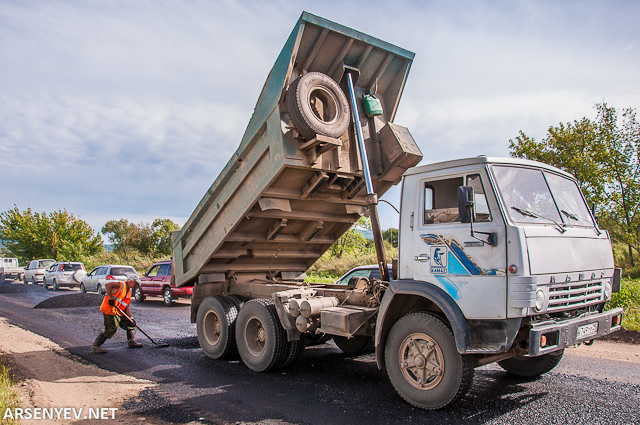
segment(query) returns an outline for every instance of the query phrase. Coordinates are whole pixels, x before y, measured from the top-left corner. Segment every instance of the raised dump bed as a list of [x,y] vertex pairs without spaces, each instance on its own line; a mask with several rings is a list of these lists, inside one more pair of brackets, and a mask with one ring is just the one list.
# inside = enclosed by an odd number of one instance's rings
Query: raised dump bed
[[182,229],[172,236],[175,282],[180,286],[211,282],[271,282],[298,279],[366,210],[363,173],[349,105],[346,101],[345,66],[358,69],[354,73],[357,98],[372,93],[381,101],[382,114],[369,119],[360,101],[359,110],[375,191],[380,196],[400,180],[402,173],[419,162],[423,156],[407,130],[392,123],[414,55],[410,52],[372,37],[307,13],[303,13],[271,70],[239,147],[202,199]]

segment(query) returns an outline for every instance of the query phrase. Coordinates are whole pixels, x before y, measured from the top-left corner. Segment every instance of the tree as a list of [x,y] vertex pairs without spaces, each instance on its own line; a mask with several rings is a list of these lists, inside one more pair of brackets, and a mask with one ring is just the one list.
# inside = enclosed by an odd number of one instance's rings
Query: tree
[[36,258],[52,258],[60,260],[65,260],[79,259],[102,251],[102,238],[87,223],[64,210],[60,210],[49,214],[45,213],[34,213],[30,208],[22,212],[15,205],[13,209],[0,214],[0,238],[7,249],[21,261],[26,262]]
[[169,219],[155,219],[152,224],[144,223],[134,224],[125,219],[119,220],[110,220],[102,227],[102,232],[114,246],[114,250],[126,257],[134,252],[150,256],[167,256],[171,254],[171,232],[180,229],[178,225]]
[[383,232],[383,240],[384,240],[390,243],[394,248],[398,248],[399,238],[399,233],[398,229],[394,228],[390,228],[384,231]]
[[520,131],[519,136],[509,142],[509,148],[513,157],[532,159],[550,164],[569,172],[574,175],[589,204],[594,205],[603,227],[610,231],[612,239],[627,245],[631,265],[634,265],[634,251],[639,252],[638,230],[640,232],[640,184],[638,180],[640,169],[640,125],[636,119],[636,111],[632,108],[624,109],[620,118],[616,110],[603,102],[595,105],[597,116],[595,121],[586,118],[566,124],[560,123],[558,127],[550,127],[547,136],[540,143]]
[[373,250],[373,242],[364,237],[362,233],[353,228],[358,227],[371,230],[371,226],[370,219],[366,217],[360,217],[357,222],[334,243],[329,249],[330,256],[333,258],[340,258],[344,255],[349,254],[354,254],[361,255],[371,253]]
[[166,256],[171,254],[171,232],[180,230],[180,226],[169,219],[155,219],[150,227],[153,229],[152,237],[154,241],[154,245],[157,255],[162,255]]

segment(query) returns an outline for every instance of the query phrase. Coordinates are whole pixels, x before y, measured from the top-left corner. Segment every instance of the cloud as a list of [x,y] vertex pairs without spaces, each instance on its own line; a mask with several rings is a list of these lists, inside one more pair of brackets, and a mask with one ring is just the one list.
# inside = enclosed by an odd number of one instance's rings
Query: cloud
[[67,208],[99,228],[109,219],[151,220],[160,216],[185,220],[237,148],[269,70],[303,9],[417,52],[395,122],[409,128],[429,162],[482,154],[507,156],[507,143],[521,131],[540,139],[549,126],[593,115],[593,103],[605,100],[619,108],[640,105],[640,85],[636,79],[640,68],[640,31],[635,23],[640,7],[634,3],[519,1],[420,2],[401,0],[390,11],[388,2],[379,0],[347,2],[277,1],[153,1],[82,2],[54,0],[46,2],[0,0],[0,167],[5,184],[0,195],[0,212],[14,206],[50,211]]

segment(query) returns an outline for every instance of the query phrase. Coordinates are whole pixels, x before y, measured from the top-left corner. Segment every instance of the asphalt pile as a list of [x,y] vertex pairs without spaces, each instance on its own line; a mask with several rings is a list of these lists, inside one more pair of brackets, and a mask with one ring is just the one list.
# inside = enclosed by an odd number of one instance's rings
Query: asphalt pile
[[45,309],[70,308],[100,306],[104,297],[103,295],[95,293],[79,293],[75,294],[71,294],[52,297],[45,300],[32,307],[35,309]]

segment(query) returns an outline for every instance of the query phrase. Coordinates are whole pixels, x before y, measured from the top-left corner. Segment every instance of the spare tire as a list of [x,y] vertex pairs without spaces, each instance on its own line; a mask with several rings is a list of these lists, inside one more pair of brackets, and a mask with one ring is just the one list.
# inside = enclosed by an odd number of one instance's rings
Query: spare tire
[[78,283],[81,283],[82,279],[82,278],[86,276],[86,271],[82,270],[78,270],[74,272],[72,276],[74,280]]
[[349,103],[346,96],[338,84],[327,75],[317,72],[311,72],[301,76],[292,82],[286,92],[285,101],[286,108],[290,116],[293,126],[302,137],[308,140],[312,139],[318,134],[334,138],[338,138],[347,131],[350,119]]

